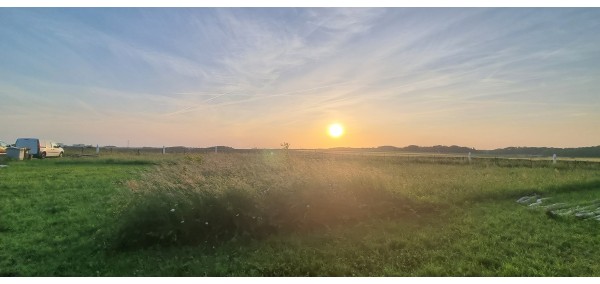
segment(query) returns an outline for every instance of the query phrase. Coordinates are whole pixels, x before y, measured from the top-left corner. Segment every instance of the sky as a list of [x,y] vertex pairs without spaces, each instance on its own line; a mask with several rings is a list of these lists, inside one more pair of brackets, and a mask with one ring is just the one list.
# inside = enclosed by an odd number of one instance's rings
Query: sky
[[[0,139],[12,144],[19,137],[41,137],[68,144],[206,147],[224,145],[239,148],[279,148],[284,141],[294,148],[460,145],[480,149],[492,149],[513,146],[575,147],[600,145],[600,8],[264,8],[0,8]],[[344,136],[335,139],[327,135],[328,125],[338,122],[345,127]]]

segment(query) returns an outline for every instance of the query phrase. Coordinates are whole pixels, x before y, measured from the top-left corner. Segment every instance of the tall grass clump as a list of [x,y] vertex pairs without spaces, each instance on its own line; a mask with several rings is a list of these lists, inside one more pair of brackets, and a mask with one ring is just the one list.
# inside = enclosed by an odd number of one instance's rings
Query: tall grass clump
[[121,211],[117,242],[120,249],[152,245],[197,244],[211,244],[240,239],[257,238],[280,232],[294,232],[312,230],[348,223],[355,223],[368,218],[392,218],[414,213],[411,203],[398,192],[390,188],[388,176],[379,169],[351,161],[334,161],[327,159],[309,159],[296,157],[282,153],[267,153],[258,154],[215,154],[191,157],[158,165],[151,171],[144,173],[141,179],[126,182],[131,194],[129,204]]

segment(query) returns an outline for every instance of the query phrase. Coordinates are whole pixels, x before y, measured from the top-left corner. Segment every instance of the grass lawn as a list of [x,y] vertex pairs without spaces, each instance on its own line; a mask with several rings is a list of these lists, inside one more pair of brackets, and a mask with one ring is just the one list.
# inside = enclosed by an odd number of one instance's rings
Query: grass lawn
[[[549,216],[547,208],[514,202],[522,196],[536,194],[546,204],[565,203],[574,208],[584,207],[600,199],[600,167],[594,165],[574,168],[555,166],[534,167],[481,164],[457,164],[402,162],[382,157],[324,158],[315,161],[302,156],[290,160],[262,154],[207,154],[195,160],[176,154],[166,159],[159,156],[128,156],[92,158],[72,158],[20,161],[0,161],[9,167],[0,168],[0,276],[600,276],[600,221],[580,218],[571,215]],[[323,190],[339,190],[321,197],[293,195],[303,205],[311,201],[313,213],[320,202],[338,207],[334,197],[351,198],[357,189],[370,188],[393,191],[410,204],[413,213],[396,215],[378,214],[371,218],[360,216],[347,222],[321,216],[322,225],[297,229],[293,227],[256,238],[240,235],[215,243],[177,243],[119,247],[116,242],[123,237],[123,228],[162,218],[160,214],[172,214],[159,206],[157,215],[138,215],[142,211],[128,210],[142,203],[135,201],[146,196],[136,191],[152,188],[158,190],[172,185],[195,194],[212,187],[222,187],[220,194],[231,188],[257,190],[272,185],[301,194],[306,187],[317,193]],[[176,206],[159,200],[144,205]],[[275,209],[248,196],[265,208],[262,213]],[[331,207],[331,215],[347,209]],[[379,212],[379,209],[367,209],[366,213]]]

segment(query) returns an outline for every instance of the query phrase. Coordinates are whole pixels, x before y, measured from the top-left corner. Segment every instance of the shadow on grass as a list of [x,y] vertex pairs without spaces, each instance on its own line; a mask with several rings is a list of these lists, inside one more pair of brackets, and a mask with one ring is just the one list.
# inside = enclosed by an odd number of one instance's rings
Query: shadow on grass
[[[440,206],[435,204],[418,204],[407,199],[384,192],[362,191],[356,190],[348,193],[326,194],[317,194],[315,190],[307,194],[292,192],[278,192],[259,197],[240,190],[232,189],[219,196],[203,193],[196,193],[189,195],[179,195],[171,192],[166,194],[153,194],[137,197],[120,217],[116,235],[111,242],[115,251],[126,251],[156,246],[180,246],[184,245],[203,246],[219,245],[232,241],[241,241],[260,240],[272,235],[304,233],[326,230],[342,225],[351,225],[370,220],[397,220],[418,218],[439,213]],[[355,199],[361,203],[351,202]]]
[[[157,246],[206,245],[219,245],[230,241],[259,240],[269,236],[284,233],[303,233],[329,229],[341,225],[351,225],[370,220],[403,220],[423,218],[446,218],[453,209],[453,204],[417,202],[382,191],[373,191],[365,192],[355,189],[350,192],[352,196],[348,198],[339,193],[335,195],[320,195],[315,191],[309,195],[280,192],[276,195],[265,196],[262,201],[242,191],[234,190],[219,196],[180,196],[178,201],[172,200],[171,204],[177,202],[179,207],[173,208],[163,201],[167,198],[174,196],[149,195],[137,200],[121,217],[117,235],[112,240],[114,251],[125,251]],[[468,197],[464,201],[491,202],[515,200],[525,195],[537,194],[544,195],[573,192],[582,192],[600,189],[600,179],[595,181],[575,183],[542,189],[534,188],[524,188],[507,192],[502,190]],[[361,200],[360,204],[349,202],[350,199]],[[312,204],[308,208],[305,204]]]
[[[172,193],[167,196],[153,195],[142,197],[133,203],[121,218],[117,235],[112,242],[116,251],[124,251],[156,246],[207,245],[219,245],[230,241],[257,240],[276,234],[293,234],[327,230],[336,226],[357,224],[370,220],[405,220],[423,218],[447,218],[457,208],[450,203],[437,203],[419,202],[377,191],[362,192],[355,189],[347,193],[332,195],[324,195],[314,191],[309,194],[291,194],[283,192],[273,195],[266,196],[261,200],[242,191],[234,190],[219,196],[180,196],[174,199]],[[595,180],[542,189],[526,188],[506,192],[501,190],[496,192],[472,196],[465,199],[471,202],[494,202],[515,200],[523,196],[532,194],[545,195],[572,192],[582,192],[600,189],[600,180]],[[172,200],[171,204],[178,204],[176,208],[164,202],[168,198]],[[361,200],[361,204],[349,202],[350,200]]]
[[594,181],[572,183],[559,186],[554,186],[541,189],[539,188],[526,188],[514,190],[511,189],[508,193],[504,190],[500,190],[493,192],[484,193],[466,198],[465,201],[479,201],[483,202],[490,201],[500,201],[520,198],[527,195],[544,195],[564,193],[575,192],[583,192],[596,190],[600,190],[600,180],[592,180]]
[[595,181],[586,182],[574,183],[558,187],[551,188],[550,187],[549,192],[554,193],[564,193],[576,191],[581,192],[581,191],[600,190],[600,180],[593,180]]

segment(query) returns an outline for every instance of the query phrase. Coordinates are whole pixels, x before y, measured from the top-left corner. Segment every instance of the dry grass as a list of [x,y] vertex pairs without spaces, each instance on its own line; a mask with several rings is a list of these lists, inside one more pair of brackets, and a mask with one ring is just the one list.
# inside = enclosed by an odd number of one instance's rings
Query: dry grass
[[249,154],[190,156],[180,162],[171,162],[160,165],[154,171],[148,172],[139,180],[126,182],[134,197],[126,209],[119,243],[125,247],[154,244],[218,242],[240,237],[256,238],[282,231],[304,231],[371,218],[391,218],[416,212],[400,192],[390,190],[389,175],[377,168],[367,166],[351,161],[342,162],[325,159],[316,160],[294,157],[284,153],[274,154],[265,153],[261,155]]
[[[266,152],[259,153],[191,155],[179,160],[166,160],[140,178],[126,183],[131,191],[130,202],[121,215],[122,222],[118,240],[119,247],[125,248],[158,244],[192,244],[221,242],[242,238],[260,238],[280,232],[298,232],[326,228],[342,224],[354,224],[369,219],[415,218],[433,213],[441,216],[447,212],[475,202],[515,198],[532,193],[540,193],[567,185],[577,186],[598,177],[593,170],[574,171],[549,167],[531,168],[518,166],[501,167],[488,163],[471,165],[450,160],[428,162],[385,159],[380,157],[296,155],[287,151]],[[442,162],[451,163],[441,167]]]

